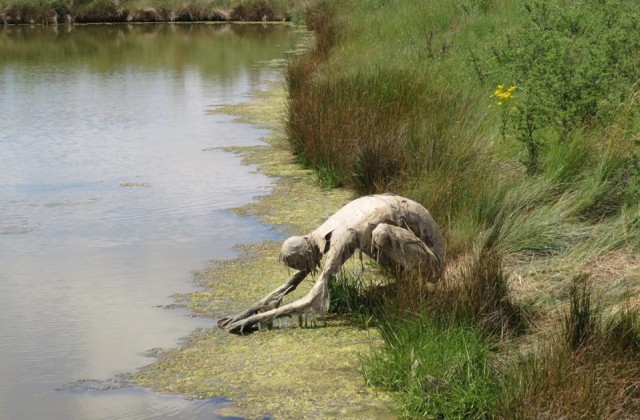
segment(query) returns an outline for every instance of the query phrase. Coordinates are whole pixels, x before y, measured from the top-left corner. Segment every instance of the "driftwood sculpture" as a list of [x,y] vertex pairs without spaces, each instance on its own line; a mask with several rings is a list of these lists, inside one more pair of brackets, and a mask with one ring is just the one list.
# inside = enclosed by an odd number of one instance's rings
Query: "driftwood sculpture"
[[[421,274],[427,281],[436,282],[442,274],[445,260],[445,249],[444,238],[429,212],[418,203],[403,197],[391,194],[384,194],[361,197],[347,204],[314,231],[305,236],[295,236],[284,241],[279,259],[287,266],[297,270],[284,284],[246,310],[232,317],[220,319],[218,325],[230,332],[241,333],[256,324],[268,324],[278,317],[315,313],[323,314],[328,311],[330,299],[328,286],[331,278],[337,274],[346,260],[358,249],[377,261],[392,272],[399,273],[410,271]],[[295,289],[309,274],[317,272],[321,259],[326,254],[326,261],[311,291],[306,296],[280,307],[283,298]]]

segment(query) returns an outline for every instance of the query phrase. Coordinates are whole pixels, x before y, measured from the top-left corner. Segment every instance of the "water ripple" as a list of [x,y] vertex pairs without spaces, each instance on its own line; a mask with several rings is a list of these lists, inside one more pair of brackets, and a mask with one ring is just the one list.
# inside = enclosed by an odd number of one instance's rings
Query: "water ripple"
[[245,204],[271,188],[271,180],[242,165],[240,157],[224,151],[224,147],[260,144],[265,131],[223,116],[206,113],[211,103],[235,103],[244,99],[251,86],[274,72],[251,64],[282,56],[282,51],[296,42],[290,33],[275,43],[267,37],[222,36],[217,39],[215,27],[182,25],[150,36],[153,27],[93,25],[66,31],[48,28],[13,28],[0,34],[0,237],[0,418],[5,419],[216,419],[214,412],[225,400],[192,401],[129,387],[120,388],[107,380],[85,380],[81,387],[78,378],[110,378],[151,362],[145,355],[147,348],[175,346],[177,340],[197,328],[212,327],[212,320],[187,317],[184,313],[157,309],[172,302],[171,293],[193,291],[191,272],[205,266],[211,258],[228,258],[238,254],[232,245],[277,237],[271,228],[249,218],[238,218],[226,209]]

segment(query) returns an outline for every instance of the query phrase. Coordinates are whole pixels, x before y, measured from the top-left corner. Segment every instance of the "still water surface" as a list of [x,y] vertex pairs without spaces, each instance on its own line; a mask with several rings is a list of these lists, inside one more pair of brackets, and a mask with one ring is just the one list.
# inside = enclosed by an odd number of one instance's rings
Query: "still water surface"
[[207,114],[214,106],[245,100],[248,92],[277,77],[277,71],[267,61],[280,58],[296,43],[295,35],[284,27],[192,25],[108,25],[48,28],[21,27],[0,29],[0,419],[213,418],[216,401],[190,402],[176,396],[164,396],[133,387],[104,392],[73,385],[87,378],[100,389],[116,375],[151,362],[144,354],[148,349],[174,346],[178,339],[198,327],[210,327],[213,321],[187,317],[187,313],[160,308],[172,302],[171,293],[191,291],[191,271],[204,267],[209,259],[233,257],[232,244],[274,238],[274,232],[252,219],[235,217],[226,209],[246,203],[270,189],[270,180],[241,164],[239,158],[216,147],[257,144],[265,132],[233,121],[232,117]]

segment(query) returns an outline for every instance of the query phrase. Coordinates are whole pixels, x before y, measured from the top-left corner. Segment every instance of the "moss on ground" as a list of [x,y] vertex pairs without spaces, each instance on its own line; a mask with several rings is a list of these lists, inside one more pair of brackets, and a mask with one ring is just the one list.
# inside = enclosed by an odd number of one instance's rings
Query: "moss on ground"
[[[247,336],[231,335],[216,328],[197,331],[185,340],[179,348],[159,352],[157,361],[139,370],[132,378],[133,383],[158,391],[181,394],[189,398],[207,398],[224,397],[231,400],[218,414],[250,417],[303,418],[390,418],[389,397],[366,387],[361,373],[359,355],[381,340],[376,330],[365,330],[343,318],[333,317],[313,328],[298,328],[296,319],[276,321],[275,330],[257,332]],[[235,210],[238,214],[255,216],[288,233],[302,233],[311,230],[353,197],[351,191],[336,189],[322,189],[315,174],[297,165],[282,131],[286,94],[282,85],[275,84],[267,91],[258,91],[251,102],[222,108],[216,112],[237,115],[243,120],[271,129],[272,134],[265,146],[229,149],[243,155],[246,163],[257,165],[260,172],[276,178],[273,192],[244,207]],[[267,242],[241,247],[242,254],[234,260],[214,262],[211,267],[196,273],[196,280],[202,287],[202,291],[180,296],[180,304],[187,307],[197,315],[215,318],[241,310],[284,282],[290,274],[277,260],[280,243]],[[292,298],[305,294],[314,280],[310,279],[301,285]]]

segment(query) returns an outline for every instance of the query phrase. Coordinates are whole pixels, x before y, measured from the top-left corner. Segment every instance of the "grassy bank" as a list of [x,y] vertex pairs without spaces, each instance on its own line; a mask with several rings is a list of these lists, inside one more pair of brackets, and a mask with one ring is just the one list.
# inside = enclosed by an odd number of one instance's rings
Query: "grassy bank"
[[9,24],[44,24],[106,22],[174,22],[219,21],[251,22],[296,20],[299,15],[301,8],[298,0],[152,0],[0,0],[0,23]]
[[287,126],[289,141],[300,163],[317,171],[327,186],[349,186],[361,194],[391,191],[413,198],[429,209],[446,233],[449,260],[446,279],[433,291],[416,290],[414,281],[400,281],[392,294],[370,296],[352,283],[362,285],[361,279],[339,282],[334,289],[343,310],[380,326],[387,346],[364,360],[365,376],[371,385],[395,392],[403,416],[528,418],[537,417],[631,418],[640,411],[640,325],[638,320],[640,285],[640,141],[637,72],[640,62],[640,43],[633,34],[640,16],[640,4],[616,0],[571,2],[558,0],[546,2],[496,1],[343,0],[317,3],[307,20],[317,36],[316,50],[291,63],[286,73],[290,91]]

